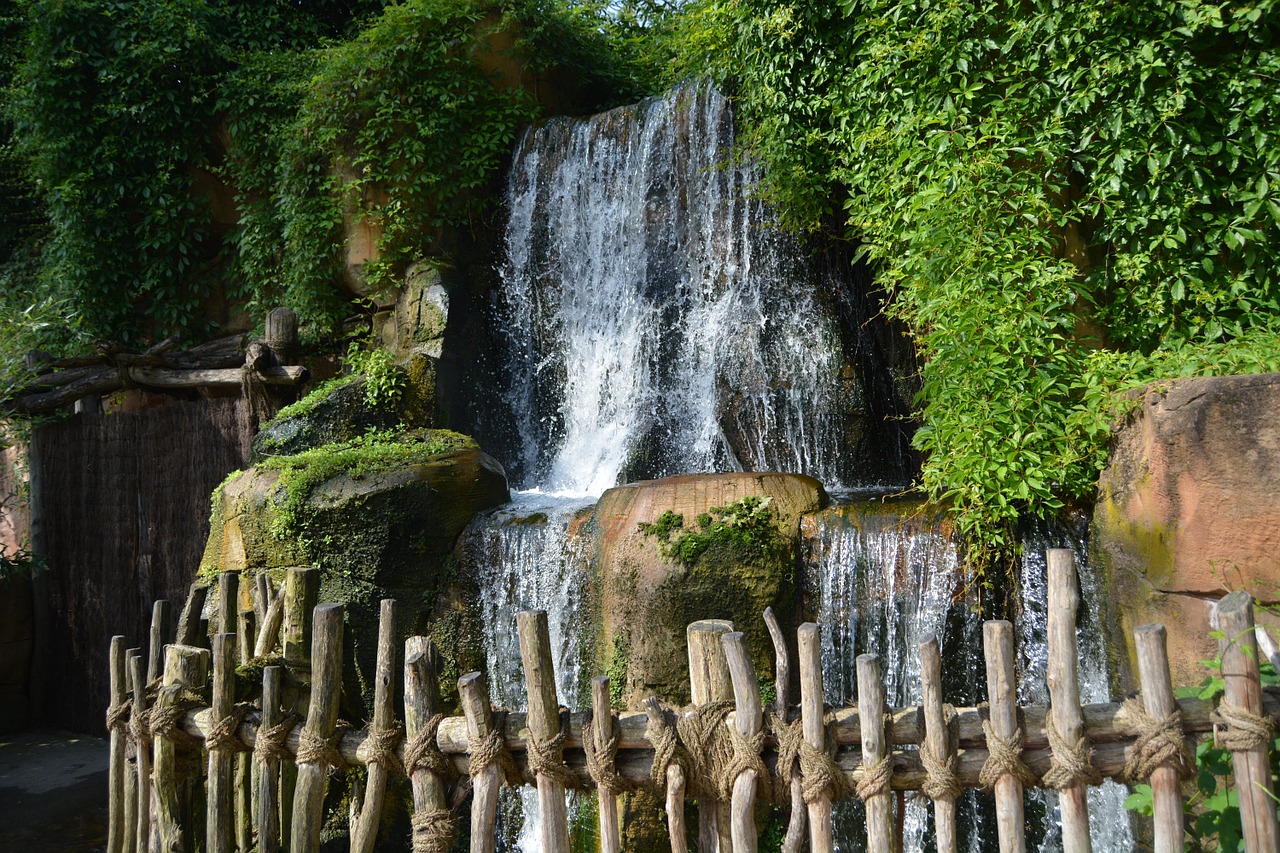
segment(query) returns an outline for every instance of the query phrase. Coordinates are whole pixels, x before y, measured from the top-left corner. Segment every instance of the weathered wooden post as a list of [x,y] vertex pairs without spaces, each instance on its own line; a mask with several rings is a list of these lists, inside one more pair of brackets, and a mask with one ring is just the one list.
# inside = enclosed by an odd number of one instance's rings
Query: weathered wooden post
[[437,677],[437,655],[432,641],[425,637],[411,637],[406,641],[404,672],[406,742],[404,764],[411,783],[413,799],[413,849],[425,853],[445,853],[452,848],[455,831],[452,816],[448,808],[447,792],[442,774],[447,760],[439,751],[436,739],[437,729],[442,718]]
[[738,736],[735,743],[735,765],[751,762],[757,766],[746,766],[738,772],[733,785],[731,803],[731,832],[733,853],[756,853],[758,846],[758,835],[754,821],[755,802],[759,783],[768,778],[760,755],[763,744],[763,720],[758,681],[745,646],[744,635],[738,631],[721,635],[721,641],[730,673],[735,697],[734,726]]
[[471,760],[470,770],[473,781],[473,799],[471,811],[470,853],[493,853],[496,849],[496,818],[499,794],[503,778],[503,767],[491,758],[481,766],[477,764],[477,757],[481,752],[494,757],[503,748],[501,744],[492,744],[493,738],[502,739],[503,733],[495,728],[484,675],[478,671],[461,676],[458,683],[459,694],[467,725],[468,750]]
[[[1174,717],[1174,723],[1180,726],[1180,713],[1172,685],[1166,649],[1166,631],[1163,625],[1145,625],[1135,629],[1135,642],[1142,688],[1142,698],[1146,712],[1153,721],[1164,721]],[[1154,828],[1154,853],[1180,853],[1184,848],[1184,811],[1180,788],[1180,768],[1176,762],[1165,762],[1151,770],[1148,781],[1152,789]]]
[[401,733],[394,716],[394,693],[396,601],[383,598],[381,605],[375,676],[375,694],[372,726],[365,743],[368,753],[365,757],[368,769],[367,782],[362,808],[354,815],[351,842],[351,853],[371,853],[375,843],[389,777],[400,769],[400,761],[395,754]]
[[[139,818],[138,790],[135,782],[137,775],[137,742],[133,735],[133,727],[126,722],[126,761],[123,779],[124,803],[123,853],[133,853],[136,848],[137,825]],[[141,648],[130,648],[125,651],[125,668],[123,677],[126,694],[125,704],[132,710],[131,691],[131,674],[134,662],[141,660]]]
[[125,639],[121,634],[111,637],[109,652],[109,674],[110,704],[107,714],[107,724],[109,739],[108,853],[122,853],[124,848],[125,808],[126,737],[129,707],[126,701],[125,673],[126,669]]
[[132,780],[126,780],[126,784],[133,784],[137,791],[138,815],[134,848],[141,853],[149,853],[152,809],[151,802],[151,738],[147,721],[146,672],[140,657],[130,661],[130,680],[133,690],[131,729],[136,748],[136,777]]
[[290,309],[285,307],[277,307],[268,312],[265,322],[265,342],[281,365],[297,365],[299,355],[298,322],[296,314]]
[[[254,791],[253,776],[254,761],[249,753],[234,755],[234,806],[236,846],[242,851],[249,851],[253,844],[252,840],[253,830],[252,822],[253,812],[252,800]],[[236,636],[237,660],[243,664],[253,658],[253,644],[256,632],[256,614],[254,609],[240,609],[237,615],[237,632]]]
[[[685,772],[677,761],[670,761],[665,770],[666,797],[665,801],[668,826],[668,832],[672,853],[687,853],[687,846],[684,813],[686,786]],[[654,732],[666,729],[665,712],[659,699],[653,695],[644,700],[645,710],[649,720],[650,731]]]
[[[775,716],[781,725],[786,725],[789,707],[790,665],[788,645],[778,620],[771,607],[765,607],[764,618],[775,652],[775,686],[776,698],[774,708]],[[798,772],[793,772],[790,784],[790,805],[791,811],[786,834],[781,847],[781,853],[799,853],[804,842],[806,833],[807,811],[803,796],[803,782]],[[783,770],[780,766],[777,771],[782,774]]]
[[[268,607],[274,596],[272,590],[270,580],[266,571],[259,571],[253,578],[254,589],[253,600],[253,606],[257,625],[264,625]],[[250,646],[255,645],[256,637],[250,640]]]
[[201,616],[206,600],[209,588],[196,582],[190,589],[179,618],[176,633],[175,644],[193,647],[204,647],[208,641],[201,628]]
[[148,659],[146,674],[147,683],[153,682],[160,678],[163,664],[163,648],[171,640],[172,624],[172,606],[168,600],[157,600],[153,604],[149,636]]
[[269,655],[279,643],[284,613],[285,586],[282,586],[271,598],[266,607],[260,626],[254,649],[254,657],[262,657]]
[[219,633],[213,637],[213,683],[212,712],[213,728],[205,740],[208,753],[208,788],[206,838],[206,853],[231,853],[235,847],[233,796],[233,773],[234,753],[228,742],[235,737],[236,719],[231,715],[234,702],[235,635],[231,633]]
[[314,608],[312,622],[311,672],[312,678],[309,707],[296,758],[297,774],[290,841],[292,853],[317,853],[323,821],[323,803],[329,769],[342,761],[333,742],[341,684],[343,609],[341,604],[321,604]]
[[[591,745],[598,761],[600,755],[609,751],[607,747],[615,736],[610,694],[610,680],[606,677],[594,677],[591,683],[592,705],[592,730],[583,733],[585,751],[587,747],[586,738],[591,737],[594,741]],[[620,832],[617,795],[602,780],[597,779],[597,796],[599,813],[600,853],[620,853]]]
[[187,809],[186,794],[186,781],[179,777],[178,766],[179,741],[186,734],[181,731],[184,690],[201,690],[208,676],[210,657],[209,649],[176,644],[167,647],[161,688],[152,716],[154,778],[153,795],[156,810],[152,845],[165,853],[186,853],[195,847],[191,826],[184,827],[183,816]]
[[[239,572],[231,571],[221,571],[218,578],[219,594],[218,603],[219,607],[216,633],[234,634],[236,630],[236,621],[239,610],[238,592],[239,580]],[[234,656],[234,645],[231,652]]]
[[1252,601],[1247,591],[1239,590],[1223,598],[1217,606],[1218,625],[1224,636],[1220,641],[1224,693],[1217,712],[1230,728],[1220,738],[1220,742],[1231,750],[1246,850],[1250,853],[1275,853],[1278,839],[1276,812],[1269,761],[1269,750],[1274,734],[1270,721],[1263,716]]
[[984,767],[984,784],[990,782],[995,790],[998,836],[1001,853],[1025,853],[1025,828],[1023,796],[1023,779],[1014,767],[1022,767],[1020,754],[1022,738],[1017,718],[1013,636],[1013,625],[1004,619],[984,622],[984,645],[990,714],[990,722],[985,727],[991,772]]
[[860,733],[862,744],[862,766],[865,775],[857,791],[866,804],[868,853],[893,853],[896,846],[892,796],[889,786],[892,769],[891,757],[884,724],[886,707],[879,658],[872,653],[857,656],[856,664]]
[[930,635],[920,644],[922,695],[925,726],[925,732],[920,748],[921,759],[928,776],[923,790],[934,802],[934,821],[938,853],[956,853],[958,846],[955,824],[957,788],[955,746],[952,739],[942,697],[940,648],[936,636]]
[[1054,766],[1044,780],[1046,784],[1059,790],[1063,853],[1091,853],[1087,796],[1088,784],[1100,784],[1101,778],[1093,770],[1080,702],[1075,614],[1079,604],[1073,552],[1067,549],[1049,549],[1046,555],[1048,580],[1047,679],[1052,705],[1046,727],[1054,757]]
[[[806,622],[797,630],[801,696],[801,716],[804,739],[809,748],[820,751],[825,749],[824,695],[821,662],[821,638],[819,625]],[[811,849],[814,853],[833,853],[834,847],[831,802],[830,796],[822,795],[809,801],[808,809]]]
[[[686,633],[689,661],[691,696],[693,705],[701,706],[713,703],[733,701],[733,685],[720,637],[735,630],[733,623],[727,620],[701,620],[688,625]],[[699,850],[705,852],[719,850],[723,853],[729,853],[732,844],[730,804],[721,802],[704,791],[699,803]]]
[[292,720],[281,713],[281,686],[284,669],[279,666],[268,666],[263,669],[262,716],[254,751],[254,758],[259,767],[258,777],[257,820],[259,853],[280,853],[280,755],[286,723]]
[[528,699],[528,726],[527,755],[537,781],[543,853],[570,853],[563,764],[560,744],[562,737],[559,708],[546,612],[541,610],[517,612],[517,626]]
[[288,568],[285,579],[283,607],[283,655],[287,664],[306,667],[312,650],[312,620],[319,596],[320,574],[318,568]]

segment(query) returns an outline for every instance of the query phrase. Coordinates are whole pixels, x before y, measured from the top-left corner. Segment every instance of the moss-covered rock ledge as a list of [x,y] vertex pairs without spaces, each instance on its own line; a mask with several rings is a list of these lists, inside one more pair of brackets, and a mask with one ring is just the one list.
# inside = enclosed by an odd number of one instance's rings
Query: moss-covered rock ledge
[[400,601],[400,635],[425,630],[438,601],[446,600],[456,572],[451,552],[459,535],[476,513],[510,500],[504,470],[469,437],[443,430],[375,431],[356,439],[324,445],[292,456],[269,457],[247,471],[232,476],[214,493],[210,536],[201,565],[201,576],[210,580],[220,571],[242,572],[242,589],[253,588],[246,579],[262,571],[270,572],[278,584],[288,566],[315,566],[321,569],[321,599],[347,605],[348,649],[356,666],[348,668],[348,697],[366,694],[374,668],[379,600],[390,596]]

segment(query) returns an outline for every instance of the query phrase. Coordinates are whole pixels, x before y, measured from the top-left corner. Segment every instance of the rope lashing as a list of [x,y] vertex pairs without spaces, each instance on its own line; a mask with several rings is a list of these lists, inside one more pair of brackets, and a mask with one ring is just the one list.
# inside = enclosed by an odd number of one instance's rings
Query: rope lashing
[[445,714],[436,714],[421,727],[414,739],[405,745],[403,765],[405,774],[411,776],[418,770],[430,771],[443,778],[452,778],[456,775],[453,765],[439,748],[437,741],[437,735],[440,724],[445,718]]
[[1124,716],[1128,721],[1129,733],[1135,737],[1135,742],[1126,755],[1126,762],[1122,772],[1124,778],[1132,782],[1145,782],[1155,769],[1166,764],[1177,768],[1182,779],[1190,776],[1192,764],[1188,753],[1180,709],[1176,709],[1165,717],[1158,719],[1147,713],[1141,697],[1130,697],[1121,705]]
[[[1215,744],[1220,748],[1235,752],[1240,752],[1269,747],[1275,736],[1275,729],[1272,720],[1265,716],[1254,714],[1243,707],[1229,702],[1223,699],[1218,706],[1214,716],[1215,730]],[[1218,727],[1225,724],[1225,730]]]
[[849,794],[849,784],[846,776],[835,761],[836,741],[834,729],[835,715],[829,708],[824,714],[824,745],[820,748],[811,746],[803,737],[803,720],[798,719],[788,724],[775,716],[771,717],[771,727],[778,741],[778,776],[780,783],[778,801],[784,801],[783,791],[788,789],[797,771],[802,782],[802,795],[806,803],[813,803],[825,797],[835,801]]
[[266,764],[269,760],[286,761],[290,758],[285,747],[285,743],[297,722],[297,715],[290,714],[278,723],[270,727],[259,727],[253,749],[255,760],[260,764]]
[[665,790],[667,782],[667,769],[673,764],[681,768],[686,779],[690,778],[692,762],[690,755],[679,739],[676,722],[677,711],[667,706],[659,706],[657,713],[650,713],[646,729],[646,738],[653,747],[654,753],[651,769],[651,780],[659,791]]
[[131,703],[127,700],[109,706],[106,713],[106,727],[108,731],[128,734],[129,727],[128,723],[132,708]]
[[1042,777],[1041,782],[1046,787],[1062,790],[1077,784],[1088,786],[1101,785],[1104,776],[1093,766],[1089,739],[1082,729],[1078,737],[1069,741],[1059,730],[1050,715],[1046,718],[1045,727],[1051,751],[1051,766]]
[[144,751],[150,748],[152,741],[150,729],[151,721],[151,709],[143,709],[141,713],[134,713],[130,718],[128,726],[128,736],[137,745],[138,749]]
[[530,730],[526,745],[529,769],[534,777],[545,777],[571,788],[578,784],[576,775],[568,768],[563,759],[563,751],[569,728],[569,710],[561,707],[559,731],[545,740],[538,737]]
[[455,831],[455,822],[451,812],[446,809],[438,809],[429,811],[415,811],[411,817],[412,835],[412,848],[415,853],[449,853],[453,846]]
[[946,726],[947,746],[943,754],[937,754],[930,746],[927,737],[919,748],[919,757],[927,776],[920,790],[932,800],[955,799],[963,791],[958,772],[958,757],[955,747],[958,739],[955,730],[957,714],[954,706],[948,703],[943,705],[943,715]]
[[691,796],[697,798],[730,799],[732,785],[731,781],[727,792],[720,787],[724,777],[724,769],[733,759],[733,747],[725,721],[728,714],[734,710],[734,701],[720,701],[694,707],[690,713],[679,716],[676,725],[679,738],[688,751],[692,765],[688,788]]
[[586,712],[582,726],[582,744],[588,773],[600,789],[615,795],[625,792],[631,787],[616,770],[616,756],[620,741],[621,730],[615,715],[611,714],[611,736],[603,742],[599,741],[593,723],[593,712]]
[[504,778],[508,784],[517,785],[521,782],[520,774],[506,745],[504,736],[506,713],[496,710],[493,714],[493,723],[490,732],[479,740],[468,734],[469,775],[474,778],[479,776],[487,768],[496,764],[502,769]]
[[198,741],[181,727],[181,723],[188,711],[203,704],[202,697],[185,689],[180,685],[170,685],[159,690],[157,697],[157,704],[150,712],[150,733],[153,738],[166,738],[181,746],[194,745]]
[[[885,754],[869,767],[865,768],[863,777],[856,783],[855,790],[857,797],[865,802],[872,797],[889,792],[892,773],[892,750],[886,750]],[[885,733],[891,720],[890,715],[886,713],[883,717],[881,723],[881,729],[883,740],[887,743],[888,739]]]
[[345,726],[337,728],[330,737],[326,738],[306,726],[301,730],[299,746],[296,756],[297,765],[307,764],[321,765],[330,769],[345,767],[347,763],[340,753],[340,746]]
[[1037,777],[1024,762],[1022,758],[1022,750],[1024,735],[1021,727],[1016,727],[1009,738],[1003,738],[996,733],[989,719],[984,719],[982,725],[989,754],[980,771],[979,782],[983,788],[992,789],[1001,778],[1007,775],[1013,776],[1025,787],[1035,786]]
[[248,706],[241,705],[235,707],[230,714],[215,723],[211,728],[205,738],[205,749],[211,753],[224,751],[233,752],[248,751],[250,747],[237,737],[236,731],[249,710]]
[[399,746],[403,738],[403,729],[399,721],[394,721],[389,727],[381,729],[371,726],[368,730],[364,745],[368,755],[367,764],[380,766],[389,773],[404,776],[404,766],[397,752]]
[[764,746],[765,734],[763,727],[752,736],[746,737],[734,726],[727,726],[732,752],[732,757],[722,770],[719,786],[724,800],[731,800],[733,788],[738,777],[743,771],[754,770],[757,774],[757,785],[760,790],[768,791],[770,775],[762,756]]

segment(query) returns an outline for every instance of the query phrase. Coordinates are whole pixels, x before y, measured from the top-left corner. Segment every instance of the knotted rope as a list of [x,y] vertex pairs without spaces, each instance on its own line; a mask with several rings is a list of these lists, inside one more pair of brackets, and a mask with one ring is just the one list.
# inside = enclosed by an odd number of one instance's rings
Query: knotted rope
[[[1275,735],[1274,725],[1271,719],[1265,716],[1254,714],[1242,706],[1231,703],[1223,699],[1218,706],[1214,716],[1215,730],[1215,744],[1220,748],[1235,752],[1240,752],[1269,747]],[[1218,728],[1219,723],[1227,726],[1226,730]]]
[[955,747],[958,739],[955,730],[957,714],[954,706],[948,703],[943,705],[943,716],[946,727],[946,746],[943,754],[938,754],[930,747],[928,737],[919,746],[919,756],[926,773],[926,778],[921,789],[926,796],[935,801],[942,799],[955,799],[963,791],[958,772],[958,758]]
[[654,753],[651,769],[651,780],[659,791],[665,790],[667,768],[674,764],[680,767],[687,780],[691,775],[692,760],[685,746],[680,742],[676,722],[676,711],[666,706],[659,706],[656,713],[651,712],[646,729],[646,738],[652,745]]
[[979,782],[983,788],[992,789],[1001,778],[1007,775],[1013,776],[1025,787],[1035,786],[1037,777],[1027,766],[1022,759],[1022,748],[1024,736],[1022,727],[1017,725],[1009,739],[998,736],[989,718],[983,720],[982,726],[989,754],[980,771]]
[[802,782],[802,796],[807,804],[823,798],[838,800],[850,793],[847,778],[835,761],[836,741],[834,730],[835,716],[829,708],[824,714],[824,745],[820,748],[812,747],[803,737],[803,720],[798,719],[788,724],[776,716],[771,716],[770,725],[778,741],[778,772],[779,786],[777,800],[785,801],[784,795],[797,771]]
[[619,745],[621,730],[615,716],[611,714],[611,733],[608,739],[603,742],[599,741],[593,723],[593,712],[586,712],[582,726],[582,744],[588,772],[590,776],[596,783],[599,789],[615,795],[625,792],[630,787],[624,778],[616,771],[616,756]]
[[120,732],[127,735],[129,728],[128,724],[132,706],[130,701],[126,700],[109,706],[106,712],[106,728],[111,732]]
[[270,760],[284,761],[290,758],[284,744],[297,721],[296,715],[291,713],[275,725],[258,729],[253,751],[255,760],[260,764],[265,764]]
[[[865,768],[863,777],[856,783],[855,792],[859,799],[866,801],[877,795],[889,792],[890,781],[892,773],[892,750],[886,749],[885,754],[869,767]],[[887,745],[888,739],[885,733],[892,718],[886,713],[881,720],[882,741]]]
[[1045,727],[1052,755],[1050,767],[1042,777],[1041,781],[1044,786],[1060,790],[1079,784],[1087,786],[1094,786],[1102,784],[1103,776],[1092,764],[1090,741],[1082,728],[1080,734],[1074,739],[1070,741],[1059,731],[1051,715],[1046,718]]
[[172,685],[160,689],[157,700],[157,704],[150,712],[150,733],[153,738],[167,738],[182,746],[194,745],[197,740],[182,728],[181,723],[188,711],[203,704],[202,697],[183,688],[179,685]]
[[487,768],[496,764],[502,769],[504,778],[509,784],[518,785],[521,780],[519,772],[505,742],[505,712],[495,711],[493,715],[493,724],[489,733],[478,740],[468,735],[469,775],[474,778],[479,776]]
[[455,831],[455,821],[450,811],[446,809],[438,809],[430,811],[415,811],[411,817],[412,835],[412,846],[414,853],[448,853],[452,850]]
[[544,740],[538,737],[530,730],[526,743],[529,771],[535,778],[544,776],[569,788],[577,787],[577,777],[563,761],[563,750],[569,727],[569,709],[560,708],[560,727],[556,734]]
[[367,764],[380,766],[390,774],[405,775],[404,766],[396,751],[403,739],[403,730],[399,721],[393,721],[389,727],[381,729],[371,726],[367,731],[364,745],[368,755]]
[[345,767],[347,763],[340,753],[340,745],[346,726],[341,724],[328,739],[306,726],[301,730],[299,747],[295,759],[297,765],[307,764],[321,765],[330,769]]
[[144,751],[150,748],[152,741],[150,730],[151,720],[151,709],[144,709],[139,713],[131,715],[128,726],[128,735],[131,741],[136,744],[139,751]]
[[1176,709],[1160,720],[1147,713],[1144,702],[1138,697],[1132,697],[1125,700],[1121,708],[1128,723],[1129,734],[1135,736],[1135,742],[1126,755],[1126,762],[1122,772],[1124,778],[1132,782],[1142,782],[1147,780],[1155,769],[1166,764],[1176,768],[1183,779],[1191,773],[1191,762],[1188,754],[1180,709]]
[[732,782],[727,792],[720,787],[724,779],[724,770],[734,759],[734,748],[727,728],[724,723],[727,716],[736,707],[732,701],[719,701],[695,707],[692,712],[678,717],[676,726],[678,735],[688,752],[692,767],[688,786],[692,798],[705,797],[716,799],[730,799]]
[[236,731],[243,720],[249,709],[247,705],[240,705],[233,708],[230,714],[215,723],[205,737],[205,749],[209,752],[235,752],[248,751],[249,747],[237,737]]
[[418,770],[430,771],[443,778],[451,778],[455,775],[453,765],[439,748],[437,741],[438,728],[445,718],[445,714],[436,714],[421,727],[413,740],[405,746],[403,766],[405,774],[411,776]]
[[752,736],[744,736],[736,726],[727,726],[732,752],[732,757],[722,770],[718,786],[722,793],[722,799],[730,801],[736,780],[741,773],[747,770],[756,770],[758,789],[768,792],[770,775],[762,757],[765,735],[763,726]]

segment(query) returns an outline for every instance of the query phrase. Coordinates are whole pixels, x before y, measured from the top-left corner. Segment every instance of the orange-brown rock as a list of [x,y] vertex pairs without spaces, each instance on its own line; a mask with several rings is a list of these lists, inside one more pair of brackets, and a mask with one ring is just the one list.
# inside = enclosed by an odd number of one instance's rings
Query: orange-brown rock
[[1143,392],[1137,412],[1115,437],[1108,465],[1100,479],[1092,545],[1110,583],[1111,621],[1128,653],[1120,669],[1135,688],[1132,633],[1139,624],[1162,623],[1168,628],[1170,658],[1175,684],[1196,683],[1203,675],[1196,662],[1217,654],[1208,623],[1211,603],[1232,589],[1244,589],[1265,602],[1280,599],[1280,420],[1280,374],[1180,379],[1152,386]]

